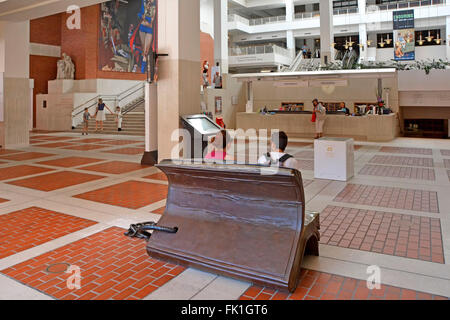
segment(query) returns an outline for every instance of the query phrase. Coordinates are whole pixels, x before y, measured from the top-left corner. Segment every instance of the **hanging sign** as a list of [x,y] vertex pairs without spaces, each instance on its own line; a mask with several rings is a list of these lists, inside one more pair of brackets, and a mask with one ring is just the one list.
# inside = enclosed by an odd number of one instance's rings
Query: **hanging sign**
[[411,10],[393,11],[393,29],[394,51],[394,60],[399,61],[411,60],[415,60],[415,40],[414,17],[414,11],[412,8]]

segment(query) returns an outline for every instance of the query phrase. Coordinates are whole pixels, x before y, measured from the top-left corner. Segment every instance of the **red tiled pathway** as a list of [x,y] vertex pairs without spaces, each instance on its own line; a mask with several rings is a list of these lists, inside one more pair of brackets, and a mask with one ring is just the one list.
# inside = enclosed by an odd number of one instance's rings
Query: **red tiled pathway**
[[26,165],[21,165],[17,166],[1,168],[0,171],[0,181],[12,179],[26,176],[33,175],[46,172],[53,171],[52,169]]
[[48,161],[40,162],[38,164],[68,168],[75,167],[83,165],[87,165],[92,163],[104,161],[105,160],[99,159],[81,157],[77,157],[73,156],[74,157],[69,157],[53,160]]
[[46,157],[55,156],[55,154],[42,153],[36,152],[24,152],[22,153],[9,155],[5,156],[1,156],[0,158],[6,160],[20,161],[31,160]]
[[444,263],[443,249],[440,220],[435,218],[422,217],[400,214],[331,206],[327,206],[320,214],[321,231],[320,243],[341,247],[392,255],[440,263]]
[[348,184],[336,197],[333,201],[340,202],[372,206],[411,210],[438,213],[439,211],[437,192],[432,191],[420,190],[406,189],[391,187],[374,186],[354,184]]
[[113,161],[85,167],[79,168],[80,170],[84,170],[104,173],[113,174],[122,174],[144,169],[149,167],[136,163],[127,162],[119,161]]
[[301,277],[297,288],[294,293],[255,286],[250,287],[241,297],[240,300],[429,300],[446,300],[447,298],[426,293],[381,284],[379,289],[368,290],[366,281],[303,269],[301,272]]
[[[117,227],[110,228],[24,262],[2,271],[6,275],[58,299],[69,300],[91,300],[95,299],[102,300],[112,299],[119,300],[129,300],[142,299],[161,286],[185,270],[183,267],[153,259],[146,254],[145,241],[137,239],[131,239],[124,236],[125,230]],[[71,290],[66,286],[70,275],[62,268],[62,273],[49,273],[46,269],[52,265],[63,264],[79,266],[81,275],[81,288]]]
[[129,147],[131,148],[124,148],[111,150],[107,151],[103,151],[104,153],[119,154],[130,155],[134,155],[143,154],[144,152],[144,148],[133,148]]
[[21,210],[2,215],[0,215],[0,259],[25,250],[85,228],[96,224],[96,222],[37,207],[32,207]]
[[103,188],[74,196],[76,198],[88,200],[111,205],[123,207],[131,209],[137,209],[165,199],[167,198],[168,185],[150,183],[135,181],[128,181],[119,184]]
[[63,172],[58,172],[25,179],[17,180],[7,183],[9,184],[47,192],[56,190],[80,184],[104,178],[104,176],[100,176],[96,175],[79,173],[78,172],[62,171]]
[[381,165],[366,165],[360,170],[359,174],[364,175],[368,175],[385,177],[400,178],[412,179],[423,180],[435,180],[435,174],[434,169],[415,167],[388,166]]
[[434,163],[432,158],[415,157],[399,156],[392,156],[376,155],[369,162],[372,163],[390,165],[397,165],[412,166],[429,167],[433,167]]
[[167,178],[167,177],[163,172],[159,172],[148,176],[142,177],[145,179],[159,180],[168,181]]

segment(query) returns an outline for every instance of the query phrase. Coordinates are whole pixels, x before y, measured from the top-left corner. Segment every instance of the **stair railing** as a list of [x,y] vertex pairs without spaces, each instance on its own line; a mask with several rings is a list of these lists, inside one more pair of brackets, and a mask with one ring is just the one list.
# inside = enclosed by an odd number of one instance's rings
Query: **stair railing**
[[145,84],[146,83],[142,82],[128,89],[117,95],[99,95],[89,100],[75,108],[72,113],[72,129],[74,129],[83,122],[83,114],[86,107],[90,114],[95,113],[97,107],[98,101],[101,98],[105,103],[110,102],[114,103],[114,107],[120,106],[122,110],[122,108],[128,108],[128,106],[133,104],[133,100],[134,101],[145,99]]

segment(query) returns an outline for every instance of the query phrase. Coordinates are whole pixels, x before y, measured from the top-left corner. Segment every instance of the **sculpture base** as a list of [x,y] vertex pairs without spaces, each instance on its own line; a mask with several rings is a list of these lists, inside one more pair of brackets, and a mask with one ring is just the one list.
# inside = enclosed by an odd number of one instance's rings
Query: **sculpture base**
[[152,166],[157,164],[158,162],[158,151],[156,150],[154,151],[148,152],[144,152],[144,154],[141,160],[141,164],[144,165],[148,165]]

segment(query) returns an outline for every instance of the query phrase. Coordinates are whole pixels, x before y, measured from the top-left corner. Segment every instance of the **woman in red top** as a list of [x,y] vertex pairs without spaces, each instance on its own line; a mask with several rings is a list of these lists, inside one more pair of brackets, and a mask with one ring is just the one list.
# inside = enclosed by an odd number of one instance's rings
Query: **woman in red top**
[[222,160],[220,161],[229,160],[233,160],[232,157],[228,156],[226,151],[229,147],[231,143],[231,138],[229,134],[226,130],[221,130],[211,141],[213,148],[214,149],[205,156],[205,160]]

